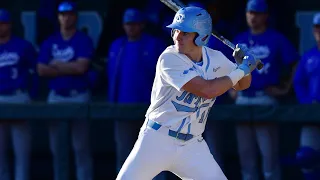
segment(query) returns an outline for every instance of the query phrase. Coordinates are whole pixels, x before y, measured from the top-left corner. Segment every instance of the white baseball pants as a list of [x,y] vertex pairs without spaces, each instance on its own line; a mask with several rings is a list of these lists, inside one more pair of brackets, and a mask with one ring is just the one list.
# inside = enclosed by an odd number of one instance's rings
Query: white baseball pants
[[170,171],[182,179],[187,180],[228,180],[214,159],[204,139],[200,136],[194,138],[185,142],[168,135],[167,129],[160,129],[163,128],[167,128],[162,126],[159,130],[155,130],[149,127],[146,127],[146,123],[141,129],[137,140],[130,154],[123,165],[118,175],[116,180],[151,180],[162,171]]

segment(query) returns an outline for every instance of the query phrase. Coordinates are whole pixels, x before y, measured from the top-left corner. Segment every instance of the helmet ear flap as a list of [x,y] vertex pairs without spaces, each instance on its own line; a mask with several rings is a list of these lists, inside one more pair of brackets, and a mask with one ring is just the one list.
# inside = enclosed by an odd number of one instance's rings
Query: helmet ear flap
[[196,36],[195,40],[194,40],[196,45],[199,46],[203,46],[207,44],[209,40],[210,36],[211,35],[206,34],[208,35],[200,35],[202,36],[198,35]]

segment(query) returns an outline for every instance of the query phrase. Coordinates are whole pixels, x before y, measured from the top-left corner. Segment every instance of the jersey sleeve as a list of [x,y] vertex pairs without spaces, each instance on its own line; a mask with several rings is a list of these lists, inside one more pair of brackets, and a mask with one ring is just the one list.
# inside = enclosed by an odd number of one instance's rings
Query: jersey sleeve
[[163,79],[169,84],[179,91],[181,91],[182,87],[189,81],[198,75],[195,68],[192,64],[192,63],[189,64],[186,62],[181,58],[173,54],[167,53],[168,54],[163,54],[159,57],[160,67],[160,74]]

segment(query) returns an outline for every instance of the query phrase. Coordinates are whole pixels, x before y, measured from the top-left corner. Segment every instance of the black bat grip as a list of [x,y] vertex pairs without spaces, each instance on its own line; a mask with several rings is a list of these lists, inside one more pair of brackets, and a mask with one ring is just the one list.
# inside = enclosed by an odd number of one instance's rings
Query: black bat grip
[[260,70],[264,67],[264,65],[262,61],[260,60],[257,65],[257,69]]

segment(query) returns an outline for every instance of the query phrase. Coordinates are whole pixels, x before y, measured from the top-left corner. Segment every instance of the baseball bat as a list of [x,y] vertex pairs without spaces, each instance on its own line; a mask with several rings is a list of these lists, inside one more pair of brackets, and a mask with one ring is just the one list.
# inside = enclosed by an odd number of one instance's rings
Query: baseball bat
[[[180,9],[186,6],[180,1],[178,0],[159,0],[171,9],[176,12]],[[226,45],[233,50],[236,48],[234,44],[214,30],[213,29],[211,35],[213,36],[222,42]],[[260,60],[258,60],[257,69],[260,70],[262,69],[264,65],[262,61]]]

